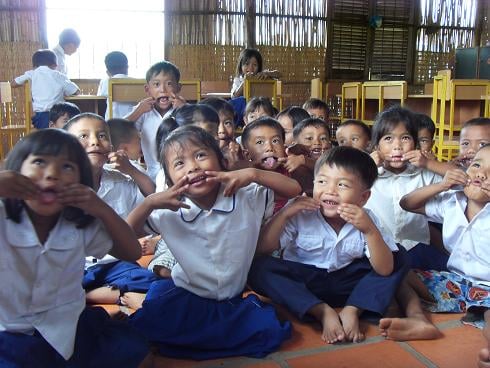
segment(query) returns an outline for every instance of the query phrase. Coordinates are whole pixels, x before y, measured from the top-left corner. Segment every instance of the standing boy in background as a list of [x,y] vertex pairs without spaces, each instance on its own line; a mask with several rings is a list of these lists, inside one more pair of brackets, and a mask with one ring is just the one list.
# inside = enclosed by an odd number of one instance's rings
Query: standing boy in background
[[59,42],[57,46],[51,50],[55,53],[57,60],[57,70],[63,74],[67,76],[67,67],[65,61],[65,55],[70,56],[76,52],[80,44],[80,38],[75,30],[71,29],[64,29],[59,36]]
[[32,57],[33,70],[29,70],[25,74],[14,79],[11,83],[12,87],[19,87],[29,80],[31,83],[31,89],[33,109],[35,114],[32,118],[32,122],[35,128],[40,129],[48,127],[49,121],[49,112],[53,105],[57,103],[64,102],[64,96],[74,95],[80,92],[78,86],[69,80],[66,76],[55,70],[57,65],[56,55],[53,51],[46,49],[36,50]]
[[180,92],[181,86],[179,82],[180,78],[180,72],[175,65],[167,61],[163,61],[157,63],[150,67],[146,74],[146,80],[145,91],[148,97],[140,101],[129,115],[124,118],[135,123],[137,128],[141,133],[141,141],[143,154],[147,168],[148,175],[154,180],[160,168],[156,146],[156,134],[162,120],[170,115],[175,108],[185,105],[185,100],[177,94]]
[[[102,96],[109,97],[109,80],[112,78],[128,78],[128,60],[125,54],[119,51],[114,51],[107,54],[104,61],[106,66],[106,72],[109,78],[101,79],[97,93],[98,96]],[[107,120],[111,118],[121,118],[127,115],[132,111],[134,104],[121,102],[113,102],[112,107],[112,117],[110,116],[109,109],[109,100],[107,100],[107,107],[105,115],[105,119]]]

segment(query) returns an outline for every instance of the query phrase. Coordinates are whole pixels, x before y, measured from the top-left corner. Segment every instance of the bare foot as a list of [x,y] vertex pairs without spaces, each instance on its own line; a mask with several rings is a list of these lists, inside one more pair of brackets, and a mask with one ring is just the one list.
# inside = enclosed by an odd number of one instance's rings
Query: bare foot
[[405,318],[384,318],[379,321],[380,334],[388,339],[399,341],[414,340],[427,340],[440,338],[442,334],[436,327],[425,318],[413,317],[409,317]]
[[161,266],[154,266],[153,268],[153,272],[157,275],[162,278],[170,278],[171,276],[171,270],[165,267]]
[[339,312],[339,316],[342,323],[343,328],[345,332],[347,341],[351,341],[355,343],[363,341],[365,337],[363,333],[360,331],[359,324],[359,318],[360,310],[353,306],[346,306]]
[[481,368],[490,368],[490,353],[489,348],[484,348],[480,350],[478,357],[478,367]]
[[344,331],[338,315],[336,311],[326,304],[318,304],[309,310],[309,313],[313,315],[322,325],[322,340],[330,344],[343,341],[345,340],[345,333]]
[[156,244],[160,238],[159,236],[154,236],[150,235],[139,239],[140,244],[142,249],[142,255],[150,255],[154,254],[155,250]]
[[121,304],[125,306],[129,307],[135,310],[142,308],[142,304],[145,299],[146,295],[146,294],[139,293],[133,292],[125,292],[120,298]]

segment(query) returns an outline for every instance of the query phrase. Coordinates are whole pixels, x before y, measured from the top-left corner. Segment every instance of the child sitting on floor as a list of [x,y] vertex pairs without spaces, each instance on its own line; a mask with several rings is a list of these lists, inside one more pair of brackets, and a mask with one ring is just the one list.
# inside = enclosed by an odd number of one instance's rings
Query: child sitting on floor
[[285,145],[290,146],[293,142],[293,131],[294,127],[302,121],[310,117],[307,111],[302,108],[298,106],[289,106],[277,114],[276,118],[281,125],[285,131]]
[[322,120],[326,122],[328,122],[329,114],[329,109],[327,103],[317,98],[311,98],[306,101],[305,102],[302,107],[309,113],[312,118],[317,118]]
[[146,335],[162,355],[179,358],[198,359],[208,359],[240,355],[262,357],[278,348],[281,343],[290,336],[290,325],[279,323],[271,306],[264,304],[254,295],[242,298],[248,271],[253,257],[262,223],[272,214],[274,193],[268,187],[289,199],[300,193],[300,186],[293,180],[273,172],[249,168],[226,173],[224,159],[215,139],[199,127],[187,126],[174,130],[166,139],[162,147],[161,162],[170,186],[168,190],[148,196],[129,216],[127,220],[137,233],[141,233],[146,222],[160,233],[178,262],[172,271],[172,278],[155,282],[150,289],[142,305],[130,318],[130,323]]
[[146,170],[141,166],[140,161],[142,155],[140,134],[133,123],[125,119],[110,119],[107,123],[109,129],[113,152],[110,153],[108,157],[109,162],[108,167],[118,170],[122,173],[131,177],[137,185],[143,195],[148,195],[155,192],[155,184],[146,174]]
[[[91,113],[83,113],[73,118],[65,125],[64,129],[78,138],[88,155],[92,169],[94,189],[102,200],[111,206],[118,215],[125,219],[131,210],[144,199],[134,180],[116,170],[112,170],[104,167],[111,153],[112,148],[108,126],[104,119],[98,115]],[[148,289],[150,284],[158,278],[153,273],[141,267],[135,262],[125,262],[109,255],[101,259],[90,257],[86,259],[86,269],[83,281],[83,286],[87,292],[86,297],[89,303],[115,304],[120,302],[120,297],[126,292],[145,293]]]
[[62,129],[65,124],[70,119],[76,115],[80,114],[81,112],[77,105],[69,102],[61,102],[53,105],[49,113],[49,122],[48,127],[53,128]]
[[478,149],[484,145],[490,143],[490,119],[488,118],[479,117],[470,120],[463,124],[460,135],[459,144],[459,155],[455,158],[453,162],[464,169],[468,167]]
[[366,152],[369,150],[371,139],[371,131],[370,127],[360,120],[350,119],[341,123],[338,127],[336,131],[336,139],[339,146],[348,146],[356,148]]
[[[347,341],[360,342],[365,338],[359,327],[359,317],[364,310],[383,315],[390,303],[392,298],[406,271],[403,260],[391,235],[381,230],[379,221],[372,212],[362,209],[370,195],[370,189],[377,176],[377,168],[368,154],[350,147],[336,147],[323,155],[316,164],[313,198],[299,197],[285,207],[264,226],[258,245],[258,252],[267,254],[278,249],[282,249],[282,259],[266,256],[254,259],[249,275],[249,281],[253,289],[280,304],[284,305],[300,318],[311,315],[323,325],[322,339],[328,343]],[[338,314],[332,307],[344,307]]]
[[[433,299],[432,303],[427,303],[427,309],[433,312],[468,312],[462,321],[482,328],[484,323],[490,323],[489,313],[490,303],[490,254],[487,237],[490,231],[490,149],[490,144],[484,146],[478,150],[466,172],[460,169],[449,170],[441,182],[420,188],[406,195],[401,199],[400,204],[404,209],[424,215],[434,222],[442,223],[444,245],[450,254],[447,264],[447,271],[433,270],[421,270],[416,272],[428,289]],[[456,187],[464,189],[450,190]]]
[[87,154],[76,138],[59,129],[45,129],[33,133],[20,140],[8,155],[4,171],[0,171],[0,251],[1,255],[0,284],[0,367],[137,367],[149,350],[143,338],[124,322],[111,320],[104,308],[85,307],[85,296],[81,285],[85,256],[103,257],[107,252],[127,261],[135,261],[141,254],[135,234],[120,217],[92,191],[92,173]]

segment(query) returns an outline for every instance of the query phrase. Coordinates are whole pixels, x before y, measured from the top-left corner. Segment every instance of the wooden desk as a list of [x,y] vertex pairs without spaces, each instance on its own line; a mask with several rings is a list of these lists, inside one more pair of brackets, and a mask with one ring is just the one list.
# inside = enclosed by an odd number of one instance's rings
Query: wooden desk
[[229,92],[208,92],[210,93],[205,93],[201,95],[203,99],[204,98],[212,97],[219,98],[230,99],[231,97],[231,93]]
[[414,112],[421,113],[426,115],[431,116],[432,101],[433,97],[432,94],[412,94],[407,96],[407,100],[405,102],[405,106],[409,108]]
[[107,97],[102,96],[90,95],[75,95],[73,96],[69,96],[65,97],[65,101],[71,102],[75,104],[80,108],[81,112],[92,112],[104,117],[106,109],[106,101]]

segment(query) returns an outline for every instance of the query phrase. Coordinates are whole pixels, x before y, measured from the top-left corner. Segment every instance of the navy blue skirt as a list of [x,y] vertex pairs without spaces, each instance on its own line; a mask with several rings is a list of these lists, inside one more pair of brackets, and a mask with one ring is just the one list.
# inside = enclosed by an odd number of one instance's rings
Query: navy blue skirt
[[145,335],[150,342],[158,347],[159,354],[170,357],[200,360],[244,355],[258,358],[262,357],[278,349],[282,342],[291,337],[291,326],[289,322],[282,323],[278,320],[273,307],[260,301],[255,295],[250,295],[245,298],[240,296],[227,300],[219,301],[198,296],[180,287],[176,287],[172,280],[160,280],[153,283],[141,308],[130,317],[130,324]]

